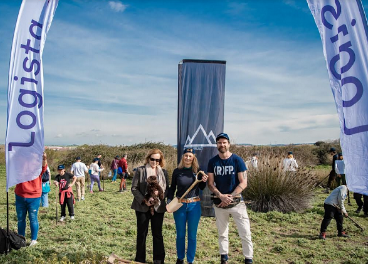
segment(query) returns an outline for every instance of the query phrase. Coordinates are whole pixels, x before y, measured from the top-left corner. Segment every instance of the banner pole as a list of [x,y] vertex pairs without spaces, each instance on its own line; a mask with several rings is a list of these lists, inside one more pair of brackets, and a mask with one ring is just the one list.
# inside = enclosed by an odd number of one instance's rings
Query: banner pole
[[9,203],[8,190],[7,192],[7,203],[6,201],[7,205],[7,229],[6,244],[5,254],[7,255],[7,254],[9,250]]

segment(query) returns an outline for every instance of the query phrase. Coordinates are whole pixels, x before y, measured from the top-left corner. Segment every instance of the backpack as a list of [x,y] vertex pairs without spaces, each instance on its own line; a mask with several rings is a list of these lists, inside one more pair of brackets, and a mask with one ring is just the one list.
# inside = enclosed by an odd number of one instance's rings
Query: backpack
[[[11,251],[13,249],[17,250],[21,248],[22,247],[26,247],[26,241],[25,237],[13,231],[9,230],[9,239],[8,243],[9,251]],[[7,230],[0,228],[0,254],[2,254],[6,253],[6,246]]]
[[46,182],[49,181],[50,175],[47,169],[43,174],[42,177],[42,182]]

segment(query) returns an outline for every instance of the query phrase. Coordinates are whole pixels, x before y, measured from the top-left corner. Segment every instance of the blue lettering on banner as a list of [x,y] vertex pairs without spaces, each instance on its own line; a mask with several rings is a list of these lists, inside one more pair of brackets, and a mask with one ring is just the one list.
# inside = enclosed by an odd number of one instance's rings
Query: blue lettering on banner
[[[33,90],[19,89],[18,103],[22,106],[30,109],[36,107],[41,108],[43,101],[42,95]],[[16,123],[18,127],[24,130],[28,130],[34,128],[37,122],[37,118],[35,114],[31,111],[23,110],[17,115],[16,119]],[[34,59],[29,62],[30,58],[25,57],[23,61],[23,70],[27,73],[32,73],[36,76],[40,73],[40,60]],[[41,40],[41,35],[37,35],[36,33],[41,31],[43,25],[36,21],[32,19],[29,29],[29,32],[34,39],[38,41]],[[12,151],[13,147],[30,147],[34,144],[35,138],[35,132],[30,132],[30,142],[9,142],[8,146],[8,150]],[[34,47],[31,47],[31,39],[27,39],[27,44],[21,44],[19,48],[24,49],[25,54],[29,54],[30,51],[39,55],[39,50]],[[21,85],[24,85],[30,83],[37,85],[38,81],[32,78],[21,77]],[[25,123],[22,117],[27,117],[25,118],[32,121],[28,123]],[[18,81],[18,76],[14,76],[14,80]],[[24,101],[24,97],[32,100]]]
[[[356,56],[351,41],[348,41],[338,47],[339,53],[332,58],[328,64],[330,72],[336,79],[341,81],[341,88],[343,89],[344,85],[349,84],[353,84],[356,88],[356,93],[353,98],[348,101],[342,101],[343,107],[351,107],[359,102],[363,95],[364,88],[362,82],[358,78],[354,76],[350,76],[342,78],[341,74],[347,73],[353,66],[356,60]],[[339,0],[335,0],[336,8],[330,5],[324,6],[321,10],[321,17],[322,23],[327,29],[332,30],[334,26],[326,18],[326,13],[330,13],[337,22],[341,14],[341,5]],[[368,131],[368,125],[357,126],[352,128],[347,128],[344,119],[344,133],[347,135],[351,135]],[[348,36],[349,33],[346,24],[338,26],[338,33],[334,36],[330,38],[331,42],[334,43],[339,40],[339,36]],[[342,66],[339,74],[335,66],[340,59],[340,54],[344,52],[349,56],[348,61],[346,65]],[[356,24],[356,20],[352,18],[351,25],[353,28]]]

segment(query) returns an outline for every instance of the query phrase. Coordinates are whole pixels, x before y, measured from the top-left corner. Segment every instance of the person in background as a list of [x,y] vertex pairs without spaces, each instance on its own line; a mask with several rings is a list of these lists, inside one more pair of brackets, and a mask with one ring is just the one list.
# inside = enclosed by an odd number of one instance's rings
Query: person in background
[[[98,159],[98,163],[97,163],[99,168],[102,169],[104,168],[101,161],[102,155],[100,154],[98,154],[96,158]],[[101,172],[102,170],[98,172],[98,174],[101,180]]]
[[39,176],[33,180],[20,183],[16,185],[15,190],[15,201],[16,209],[18,224],[18,233],[23,236],[25,236],[26,224],[26,220],[27,212],[29,218],[31,233],[31,242],[29,246],[33,246],[37,244],[37,240],[39,228],[38,216],[38,212],[40,205],[42,190],[42,176],[47,169],[47,156],[44,151],[42,158],[42,167],[41,172]]
[[247,169],[243,160],[238,156],[230,152],[230,141],[229,136],[225,133],[220,133],[216,138],[216,144],[219,153],[208,162],[208,167],[207,171],[208,177],[208,187],[221,202],[214,207],[219,238],[219,248],[221,256],[221,264],[228,264],[228,251],[229,243],[228,239],[229,225],[230,214],[235,221],[242,243],[242,247],[244,259],[244,263],[253,263],[253,246],[251,236],[250,223],[245,204],[241,196],[242,191],[247,187]]
[[336,221],[337,227],[339,237],[349,237],[343,230],[343,213],[347,218],[348,214],[344,206],[344,201],[346,198],[348,189],[346,185],[341,185],[333,190],[329,196],[325,199],[324,204],[324,209],[325,211],[323,220],[321,226],[319,238],[322,239],[326,239],[326,231],[328,226],[333,217]]
[[112,181],[112,183],[116,182],[118,169],[119,165],[118,167],[120,157],[119,156],[115,156],[115,157],[112,162],[110,168],[113,174]]
[[119,166],[121,169],[121,173],[119,173],[120,178],[121,180],[120,185],[119,192],[122,192],[126,190],[126,180],[128,176],[130,174],[128,170],[127,155],[128,154],[124,154],[120,161],[119,162]]
[[47,168],[45,172],[43,173],[42,178],[42,188],[41,203],[41,207],[47,207],[49,206],[48,199],[48,193],[50,192],[51,174],[49,167],[47,165]]
[[71,169],[71,173],[75,175],[77,178],[76,182],[77,196],[77,201],[84,200],[85,200],[85,173],[88,173],[88,169],[86,165],[82,162],[81,161],[81,157],[78,156],[76,159],[76,162],[72,165]]
[[[337,186],[344,185],[346,185],[345,168],[345,166],[342,153],[340,153],[338,154],[338,158],[335,162],[335,164],[336,180]],[[351,205],[349,191],[348,189],[347,193],[348,201],[348,205]]]
[[258,160],[257,153],[254,153],[252,156],[251,160],[251,164],[254,169],[258,170]]
[[289,151],[287,156],[288,157],[283,160],[283,171],[286,172],[296,172],[298,165],[296,161],[293,156],[293,153],[290,151]]
[[76,183],[77,177],[65,171],[65,166],[63,165],[59,165],[58,168],[58,175],[56,175],[55,179],[54,184],[59,187],[59,200],[61,207],[61,217],[59,221],[63,222],[65,220],[66,216],[66,205],[68,208],[68,210],[71,221],[75,219],[74,214],[74,195],[72,190],[72,186]]
[[137,222],[136,256],[134,261],[145,263],[146,261],[146,240],[150,221],[151,223],[151,228],[153,239],[153,264],[164,264],[165,255],[164,242],[162,234],[162,230],[164,215],[166,208],[165,197],[162,201],[161,199],[159,207],[155,209],[153,216],[148,208],[152,205],[145,197],[147,186],[147,178],[152,175],[157,176],[158,182],[164,193],[166,198],[167,191],[168,177],[167,171],[163,169],[164,165],[164,157],[162,152],[158,149],[153,149],[148,152],[145,160],[145,164],[142,166],[137,168],[133,177],[131,190],[134,197],[131,207],[135,211]]
[[331,147],[330,150],[330,154],[333,158],[332,159],[332,168],[329,175],[327,186],[325,190],[325,193],[329,193],[330,189],[332,190],[335,185],[336,174],[335,167],[335,162],[338,158],[338,155],[335,148]]
[[[197,241],[197,231],[199,222],[201,215],[201,208],[199,194],[199,189],[203,190],[206,186],[207,177],[202,170],[202,174],[197,177],[202,177],[202,181],[193,188],[181,201],[182,205],[178,210],[173,213],[176,227],[176,238],[177,260],[176,264],[184,264],[185,252],[186,252],[188,264],[192,264],[195,257]],[[167,204],[174,198],[175,191],[176,193],[176,197],[180,198],[194,182],[197,174],[200,170],[197,159],[192,148],[188,148],[184,150],[180,163],[177,168],[173,171],[171,184],[168,191]],[[188,225],[188,240],[187,253],[185,250],[185,245],[187,225]]]
[[100,154],[98,154],[96,158],[98,159],[98,163],[97,163],[100,168],[103,167],[101,161],[101,159],[102,155]]
[[101,187],[100,178],[99,176],[100,172],[104,170],[104,168],[100,168],[98,165],[99,159],[97,158],[96,157],[90,165],[91,174],[91,178],[90,193],[93,193],[93,188],[94,182],[97,182],[100,193],[102,191],[104,191]]

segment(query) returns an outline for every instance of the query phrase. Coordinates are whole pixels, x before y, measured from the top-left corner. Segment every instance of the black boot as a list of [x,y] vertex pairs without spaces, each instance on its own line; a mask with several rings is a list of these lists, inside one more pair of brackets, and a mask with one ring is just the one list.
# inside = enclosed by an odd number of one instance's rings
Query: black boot
[[345,237],[346,238],[350,236],[348,235],[347,235],[345,231],[340,232],[338,233],[338,237]]
[[176,264],[184,264],[184,260],[177,259]]
[[355,212],[358,214],[361,212],[362,208],[362,206],[359,206]]

